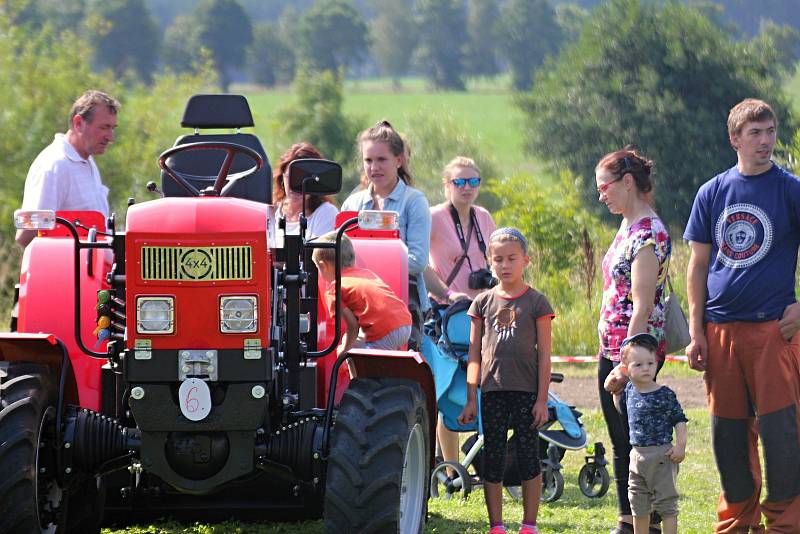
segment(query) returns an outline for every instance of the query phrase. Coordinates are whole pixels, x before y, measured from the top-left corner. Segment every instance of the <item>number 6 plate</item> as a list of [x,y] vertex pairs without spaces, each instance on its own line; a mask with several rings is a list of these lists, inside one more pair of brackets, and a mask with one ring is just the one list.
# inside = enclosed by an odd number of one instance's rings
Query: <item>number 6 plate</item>
[[199,421],[204,419],[210,413],[212,404],[211,401],[210,391],[205,381],[195,378],[189,378],[183,381],[179,389],[178,400],[181,411],[186,418],[192,421]]

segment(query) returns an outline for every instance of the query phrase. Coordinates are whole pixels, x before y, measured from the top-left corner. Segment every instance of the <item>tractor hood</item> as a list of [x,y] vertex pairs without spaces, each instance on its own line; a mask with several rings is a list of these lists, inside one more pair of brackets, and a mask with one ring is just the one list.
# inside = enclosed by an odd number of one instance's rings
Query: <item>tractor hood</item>
[[271,206],[247,200],[229,197],[193,197],[189,198],[173,197],[135,204],[128,209],[126,217],[126,232],[141,234],[188,234],[196,236],[227,234],[256,233],[266,234],[268,220]]

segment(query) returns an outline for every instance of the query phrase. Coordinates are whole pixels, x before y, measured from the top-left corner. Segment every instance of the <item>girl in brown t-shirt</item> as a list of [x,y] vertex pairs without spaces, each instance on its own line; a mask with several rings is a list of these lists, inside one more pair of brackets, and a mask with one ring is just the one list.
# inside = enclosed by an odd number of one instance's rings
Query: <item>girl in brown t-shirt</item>
[[530,260],[527,254],[527,242],[519,230],[512,228],[500,228],[491,234],[489,241],[489,259],[498,285],[478,295],[470,307],[469,314],[472,318],[467,376],[468,401],[459,418],[459,423],[466,424],[475,419],[477,410],[477,390],[480,383],[485,460],[484,491],[491,528],[490,534],[506,533],[502,518],[502,486],[505,464],[507,432],[512,427],[517,438],[517,459],[522,481],[524,516],[520,534],[538,534],[536,523],[541,489],[541,483],[537,428],[548,420],[547,399],[550,376],[551,334],[551,321],[554,316],[553,310],[546,297],[526,284],[523,277]]

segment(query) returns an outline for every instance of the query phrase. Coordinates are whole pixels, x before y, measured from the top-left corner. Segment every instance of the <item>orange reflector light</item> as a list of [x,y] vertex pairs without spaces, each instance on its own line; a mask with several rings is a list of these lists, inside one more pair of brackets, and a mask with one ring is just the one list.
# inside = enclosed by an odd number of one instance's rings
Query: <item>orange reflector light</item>
[[365,210],[358,213],[358,224],[361,229],[368,230],[397,230],[399,227],[399,214],[394,211],[381,211]]
[[56,215],[54,210],[16,210],[14,213],[14,224],[17,229],[34,230],[51,230],[55,228],[56,224]]

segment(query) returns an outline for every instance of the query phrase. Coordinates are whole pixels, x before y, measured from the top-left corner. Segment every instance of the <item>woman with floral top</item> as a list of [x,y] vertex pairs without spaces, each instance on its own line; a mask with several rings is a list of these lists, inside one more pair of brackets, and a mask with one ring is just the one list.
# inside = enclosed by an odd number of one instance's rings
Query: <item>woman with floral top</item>
[[[611,213],[623,216],[622,223],[602,262],[604,284],[602,305],[598,327],[599,339],[598,383],[602,410],[612,443],[619,510],[618,522],[610,534],[633,533],[631,509],[627,494],[630,446],[626,414],[621,414],[615,409],[612,394],[624,387],[628,379],[618,371],[620,345],[624,339],[635,334],[645,332],[655,336],[659,343],[656,353],[660,368],[663,364],[666,352],[664,336],[664,291],[671,251],[671,242],[665,226],[652,207],[652,162],[631,150],[620,150],[601,157],[595,171],[599,200],[605,203]],[[657,524],[660,520],[656,516],[652,532],[658,532]],[[609,379],[605,389],[603,384]]]

